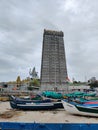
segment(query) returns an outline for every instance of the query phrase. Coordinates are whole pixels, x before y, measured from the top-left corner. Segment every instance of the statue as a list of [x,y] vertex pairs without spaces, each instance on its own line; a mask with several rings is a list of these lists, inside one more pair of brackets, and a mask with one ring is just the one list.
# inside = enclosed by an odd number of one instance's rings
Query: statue
[[32,77],[34,79],[38,79],[38,71],[37,73],[34,66],[33,70],[30,69],[29,73]]

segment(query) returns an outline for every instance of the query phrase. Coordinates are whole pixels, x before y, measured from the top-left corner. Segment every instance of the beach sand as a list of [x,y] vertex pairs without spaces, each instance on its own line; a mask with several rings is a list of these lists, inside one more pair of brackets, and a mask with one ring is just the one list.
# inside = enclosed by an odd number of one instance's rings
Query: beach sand
[[46,111],[25,111],[15,110],[11,108],[9,102],[0,102],[0,122],[30,122],[34,123],[32,122],[41,123],[98,123],[98,118],[96,117],[86,117],[82,116],[72,115],[68,113],[63,109],[59,109],[48,111],[50,110]]

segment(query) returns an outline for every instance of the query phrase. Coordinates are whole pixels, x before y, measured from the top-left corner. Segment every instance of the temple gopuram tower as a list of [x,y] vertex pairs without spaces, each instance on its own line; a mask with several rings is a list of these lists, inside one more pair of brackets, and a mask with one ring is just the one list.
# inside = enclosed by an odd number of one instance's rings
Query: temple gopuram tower
[[67,73],[66,60],[65,53],[64,42],[64,38],[63,40],[64,35],[62,31],[56,31],[48,30],[44,30],[43,39],[42,55],[41,66],[41,87],[45,90],[49,90],[56,87],[60,87],[62,85],[63,87],[66,83]]

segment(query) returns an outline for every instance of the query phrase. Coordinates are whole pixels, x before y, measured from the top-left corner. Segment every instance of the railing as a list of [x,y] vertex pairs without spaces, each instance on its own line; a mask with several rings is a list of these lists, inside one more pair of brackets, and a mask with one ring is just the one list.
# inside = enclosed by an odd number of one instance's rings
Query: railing
[[29,91],[25,90],[27,91],[21,90],[8,90],[0,92],[0,96],[4,96],[13,95],[21,96],[22,95],[30,95],[30,93],[35,93],[35,91],[33,92],[34,91]]

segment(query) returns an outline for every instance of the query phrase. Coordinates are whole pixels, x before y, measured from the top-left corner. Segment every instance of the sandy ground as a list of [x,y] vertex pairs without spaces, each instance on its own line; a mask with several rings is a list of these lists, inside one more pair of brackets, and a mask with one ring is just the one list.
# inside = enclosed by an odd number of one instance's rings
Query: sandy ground
[[13,110],[10,106],[9,102],[0,102],[0,122],[30,122],[34,123],[32,122],[41,123],[98,123],[98,118],[94,117],[86,117],[82,116],[72,115],[68,113],[63,109],[59,109],[50,111],[25,111]]

